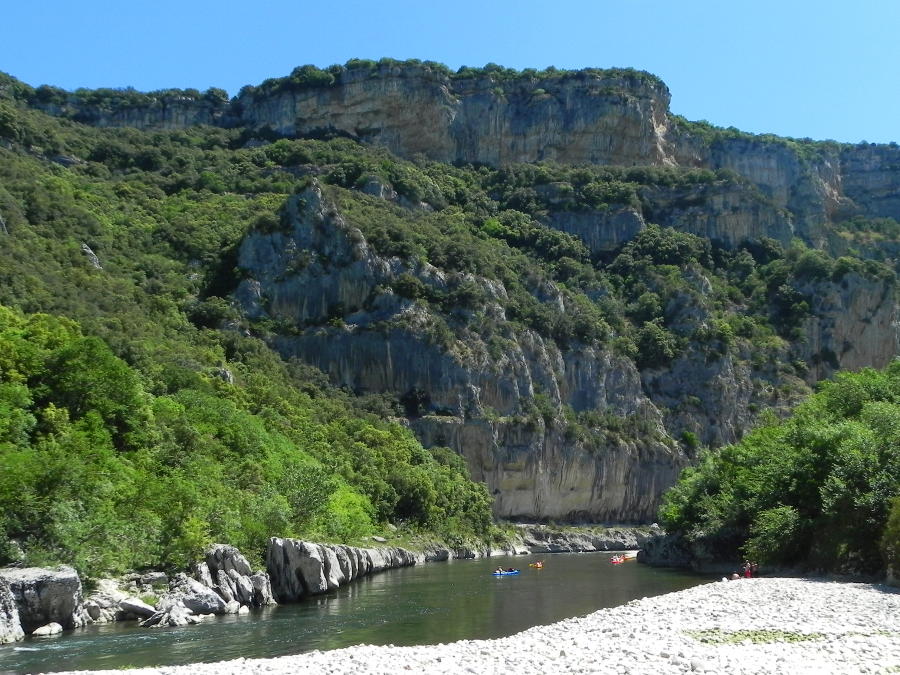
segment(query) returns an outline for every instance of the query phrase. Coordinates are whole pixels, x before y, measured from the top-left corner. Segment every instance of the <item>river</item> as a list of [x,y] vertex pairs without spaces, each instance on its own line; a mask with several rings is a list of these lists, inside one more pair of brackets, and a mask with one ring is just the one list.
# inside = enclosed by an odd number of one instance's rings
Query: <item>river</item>
[[[543,625],[637,599],[684,589],[709,580],[686,572],[653,568],[632,561],[612,566],[607,553],[544,555],[544,570],[527,566],[541,556],[503,557],[422,565],[383,572],[357,581],[345,587],[301,603],[257,611],[248,615],[217,617],[198,625],[180,628],[142,629],[132,622],[87,627],[52,638],[32,639],[0,647],[0,673],[31,673],[78,669],[106,669],[278,656],[313,650],[326,650],[360,644],[404,645],[444,643],[465,639],[487,639],[511,635],[536,625]],[[519,576],[494,577],[490,574],[497,566],[521,568]]]

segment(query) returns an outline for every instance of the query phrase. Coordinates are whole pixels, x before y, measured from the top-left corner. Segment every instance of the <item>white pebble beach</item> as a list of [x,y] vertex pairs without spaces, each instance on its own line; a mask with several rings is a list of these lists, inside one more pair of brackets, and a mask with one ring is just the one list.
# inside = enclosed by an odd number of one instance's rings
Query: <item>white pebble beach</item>
[[791,578],[766,578],[707,583],[684,591],[643,599],[496,640],[470,640],[447,644],[405,647],[367,645],[267,659],[240,659],[232,661],[128,670],[131,675],[244,674],[264,673],[274,675],[293,673],[339,674],[457,673],[524,675],[554,673],[650,674],[703,672],[730,673],[900,673],[900,590],[886,586]]

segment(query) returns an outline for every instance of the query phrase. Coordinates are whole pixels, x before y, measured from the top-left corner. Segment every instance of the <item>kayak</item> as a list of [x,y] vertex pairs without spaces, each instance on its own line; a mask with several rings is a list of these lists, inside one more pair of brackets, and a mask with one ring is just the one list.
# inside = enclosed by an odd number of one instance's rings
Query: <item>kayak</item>
[[540,564],[531,563],[529,566],[530,567],[538,569],[542,569],[544,565]]
[[515,570],[513,571],[493,572],[493,576],[503,576],[516,575],[520,574],[520,570]]

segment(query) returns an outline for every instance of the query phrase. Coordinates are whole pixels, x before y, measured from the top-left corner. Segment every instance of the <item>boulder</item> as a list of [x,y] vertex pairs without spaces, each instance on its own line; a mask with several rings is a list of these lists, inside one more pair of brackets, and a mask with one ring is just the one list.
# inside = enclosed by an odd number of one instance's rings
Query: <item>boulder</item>
[[163,572],[150,572],[142,575],[139,579],[140,584],[147,586],[156,586],[168,584],[168,576]]
[[271,588],[274,598],[279,602],[294,602],[306,595],[306,590],[303,586],[300,576],[297,572],[300,562],[299,541],[292,539],[274,537],[269,540],[266,556],[266,566],[271,582]]
[[118,603],[119,608],[122,612],[142,618],[148,618],[156,612],[155,608],[137,598],[129,597],[122,600]]
[[0,577],[4,578],[8,584],[18,610],[20,621],[23,629],[28,632],[52,622],[59,623],[65,630],[82,626],[91,622],[91,618],[83,605],[81,581],[76,571],[69,566],[61,566],[55,569],[35,568],[6,569],[0,570]]
[[63,632],[63,628],[58,622],[52,622],[34,630],[31,635],[35,637],[47,637],[57,635]]
[[192,569],[195,580],[196,579],[206,586],[212,588],[215,586],[210,569],[207,563],[205,562],[195,563]]
[[328,580],[325,573],[325,564],[322,549],[319,545],[308,542],[300,542],[298,547],[300,552],[298,572],[301,576],[303,585],[308,594],[320,594],[329,590]]
[[253,584],[250,577],[239,573],[234,569],[230,569],[227,573],[228,578],[232,581],[234,589],[234,599],[243,604],[249,604],[253,602],[254,596]]
[[332,548],[337,560],[341,573],[345,580],[349,581],[355,578],[355,575],[351,565],[351,558],[347,551],[348,547],[346,546],[339,545]]
[[451,552],[449,548],[443,547],[434,547],[426,550],[425,553],[425,560],[429,562],[440,561],[438,562],[448,561],[451,557]]
[[84,604],[85,611],[93,623],[105,623],[132,618],[136,618],[136,616],[124,613],[119,606],[119,602],[130,596],[119,589],[118,581],[111,579],[102,579],[98,581],[96,589],[85,599]]
[[236,547],[224,544],[215,544],[208,549],[205,555],[205,559],[210,571],[214,575],[220,570],[227,572],[232,569],[242,576],[250,576],[252,571],[249,563]]
[[226,603],[235,599],[235,595],[236,589],[233,581],[224,570],[218,570],[216,573],[216,577],[217,585],[213,587],[224,600]]
[[252,604],[256,606],[265,606],[277,604],[273,596],[270,579],[267,573],[260,571],[250,577],[250,581],[253,588],[253,600]]
[[196,614],[216,614],[223,613],[225,609],[225,601],[216,593],[199,582],[182,573],[177,575],[170,585],[169,597],[176,596],[183,605]]
[[340,566],[336,551],[331,547],[323,544],[320,548],[323,565],[323,572],[326,582],[328,590],[332,590],[341,586],[347,579]]
[[18,641],[24,639],[24,632],[21,626],[17,607],[8,583],[4,578],[0,577],[0,644]]
[[156,610],[139,625],[146,627],[181,626],[198,623],[201,619],[196,615],[228,613],[230,603],[226,603],[217,593],[200,582],[180,572],[170,583],[170,590],[160,601]]
[[189,609],[179,602],[175,602],[164,610],[157,611],[150,617],[141,622],[139,626],[146,627],[184,626],[193,623],[197,623],[200,619],[192,613]]

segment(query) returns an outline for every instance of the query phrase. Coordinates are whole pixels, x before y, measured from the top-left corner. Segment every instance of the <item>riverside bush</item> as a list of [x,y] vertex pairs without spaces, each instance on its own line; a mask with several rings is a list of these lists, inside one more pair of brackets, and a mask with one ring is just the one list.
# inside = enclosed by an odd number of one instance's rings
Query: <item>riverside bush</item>
[[896,562],[897,509],[891,510],[900,492],[900,361],[896,360],[883,371],[868,369],[855,373],[839,374],[835,380],[823,383],[819,392],[800,405],[787,421],[772,421],[750,433],[739,444],[701,453],[700,465],[685,470],[677,484],[665,494],[660,516],[667,529],[712,544],[722,558],[747,556],[773,564],[800,564],[828,570],[874,572]]

